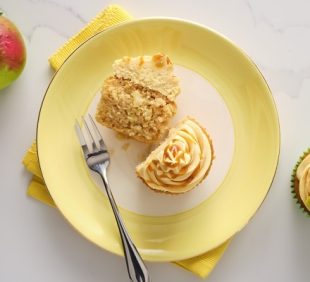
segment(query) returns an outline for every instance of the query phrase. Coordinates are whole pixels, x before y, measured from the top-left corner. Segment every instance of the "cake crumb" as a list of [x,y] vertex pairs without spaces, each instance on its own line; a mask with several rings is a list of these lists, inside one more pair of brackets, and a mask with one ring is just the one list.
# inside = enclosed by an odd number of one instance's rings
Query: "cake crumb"
[[115,136],[118,140],[123,141],[121,140],[126,140],[129,138],[127,136],[122,133],[118,132],[116,132]]
[[110,156],[113,156],[115,152],[116,151],[112,148],[113,149],[109,149],[109,152]]
[[125,151],[127,151],[129,149],[130,145],[130,143],[125,143],[122,145],[122,149]]

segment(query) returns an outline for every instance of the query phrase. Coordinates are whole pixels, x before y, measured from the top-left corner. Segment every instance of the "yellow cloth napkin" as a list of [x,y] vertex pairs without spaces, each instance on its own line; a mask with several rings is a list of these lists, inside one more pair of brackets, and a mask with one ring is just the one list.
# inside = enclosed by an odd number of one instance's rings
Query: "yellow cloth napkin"
[[[70,39],[49,58],[49,62],[56,71],[73,51],[81,44],[90,37],[99,32],[109,27],[133,18],[122,8],[116,5],[110,5],[96,16],[91,22],[76,35]],[[36,143],[34,142],[31,147],[27,152],[23,160],[23,164],[28,171],[32,173],[33,177],[28,187],[27,194],[28,195],[50,206],[55,207],[54,201],[52,199],[44,182],[43,177],[41,172],[37,155]],[[175,262],[174,263],[194,273],[202,278],[204,278],[208,276],[222,256],[226,249],[229,243],[229,240],[217,248],[202,255],[181,261]]]

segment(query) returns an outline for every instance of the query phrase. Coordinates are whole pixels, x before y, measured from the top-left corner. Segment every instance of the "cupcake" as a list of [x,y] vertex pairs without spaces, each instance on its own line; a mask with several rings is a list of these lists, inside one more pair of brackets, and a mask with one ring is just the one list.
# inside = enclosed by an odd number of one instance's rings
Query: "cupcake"
[[190,117],[186,117],[174,128],[170,129],[168,136],[146,159],[136,167],[136,173],[148,187],[158,192],[163,192],[171,194],[179,194],[187,192],[193,189],[205,179],[209,172],[214,158],[214,153],[212,143],[210,138],[206,131],[197,121]]
[[292,178],[292,192],[297,200],[298,205],[299,204],[303,211],[310,215],[310,149],[308,149],[300,158],[295,167],[293,171]]

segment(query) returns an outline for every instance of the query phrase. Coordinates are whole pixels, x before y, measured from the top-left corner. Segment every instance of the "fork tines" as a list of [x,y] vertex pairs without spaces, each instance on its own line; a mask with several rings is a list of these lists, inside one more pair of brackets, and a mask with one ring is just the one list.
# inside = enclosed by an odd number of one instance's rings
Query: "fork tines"
[[81,121],[82,119],[82,128],[80,125],[78,121],[79,120],[76,120],[75,127],[76,133],[78,137],[81,146],[82,146],[83,150],[88,149],[88,153],[92,153],[95,151],[107,151],[107,150],[106,146],[96,125],[95,122],[89,113],[88,116],[82,116]]

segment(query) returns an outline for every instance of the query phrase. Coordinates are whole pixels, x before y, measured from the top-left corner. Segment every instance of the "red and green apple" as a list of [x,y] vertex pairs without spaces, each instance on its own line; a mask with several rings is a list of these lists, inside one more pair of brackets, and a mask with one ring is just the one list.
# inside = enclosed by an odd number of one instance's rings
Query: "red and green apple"
[[24,68],[26,60],[26,50],[24,42],[22,37],[19,31],[15,25],[8,18],[4,17],[2,12],[0,10],[0,90],[8,86],[19,77]]

